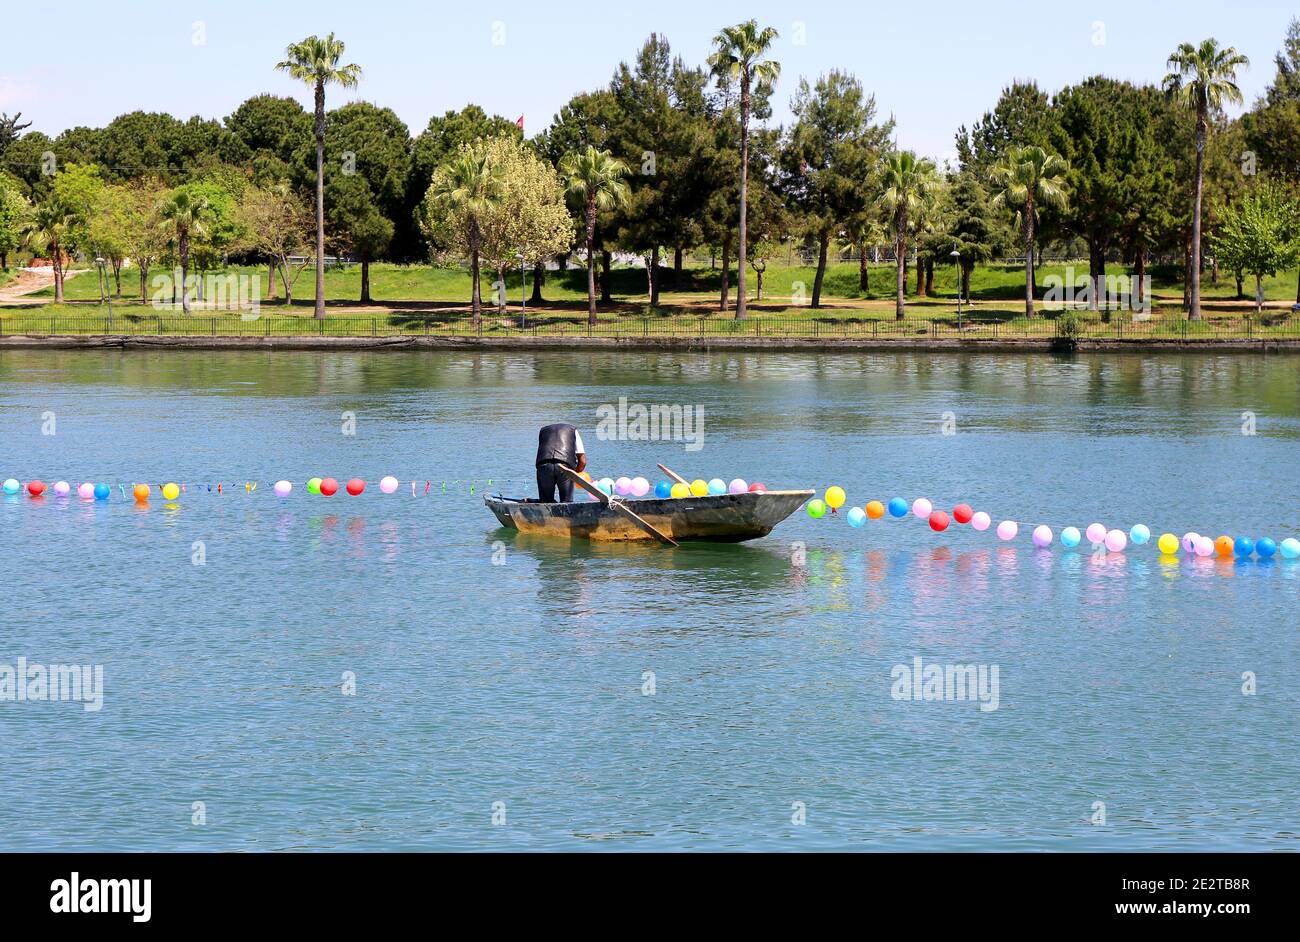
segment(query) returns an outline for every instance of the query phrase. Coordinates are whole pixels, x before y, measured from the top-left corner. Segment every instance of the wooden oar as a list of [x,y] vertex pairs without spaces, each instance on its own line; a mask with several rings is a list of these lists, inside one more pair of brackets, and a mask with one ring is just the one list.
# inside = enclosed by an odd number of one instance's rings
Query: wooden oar
[[676,482],[683,484],[689,487],[691,482],[688,481],[684,478],[662,464],[657,464],[657,467]]
[[606,506],[611,508],[629,518],[642,530],[652,536],[663,545],[678,547],[678,543],[660,531],[628,508],[620,501],[613,501],[610,497],[590,482],[583,478],[576,472],[564,465],[557,465],[580,487]]

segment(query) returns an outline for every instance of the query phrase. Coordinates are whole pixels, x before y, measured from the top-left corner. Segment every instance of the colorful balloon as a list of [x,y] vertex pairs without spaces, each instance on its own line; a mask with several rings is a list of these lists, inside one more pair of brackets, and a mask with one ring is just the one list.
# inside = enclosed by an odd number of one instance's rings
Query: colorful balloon
[[93,497],[98,501],[103,501],[108,499],[111,495],[111,488],[108,484],[102,483],[94,484],[93,491]]
[[748,484],[743,479],[737,478],[731,481],[728,486],[728,492],[734,494],[746,493],[748,490]]
[[971,521],[971,526],[977,531],[986,531],[991,525],[991,516],[982,510],[973,514]]
[[879,519],[885,514],[885,506],[878,500],[872,500],[866,505],[865,510],[867,517],[872,520]]
[[1188,553],[1197,553],[1197,548],[1201,539],[1200,535],[1194,532],[1189,532],[1183,535],[1181,543],[1183,550]]
[[767,489],[765,485],[761,483],[751,483],[748,489],[750,493],[766,493]]
[[935,510],[931,512],[928,518],[928,524],[931,529],[936,532],[944,532],[948,527],[950,522],[948,514],[942,511]]
[[709,481],[707,485],[709,494],[715,496],[727,493],[727,483],[719,478],[714,478]]
[[53,491],[56,496],[61,497],[65,497],[69,495],[71,490],[71,487],[69,483],[65,481],[58,481],[53,486]]
[[396,492],[399,486],[399,482],[397,478],[390,475],[382,478],[379,485],[381,492],[385,494],[391,494]]
[[1295,559],[1300,558],[1300,541],[1295,538],[1286,538],[1279,544],[1279,550],[1284,559]]
[[932,502],[925,498],[917,498],[912,505],[912,514],[918,518],[923,519],[928,518],[933,509]]
[[709,486],[707,482],[702,479],[696,479],[690,483],[690,491],[693,496],[701,497],[709,495]]
[[824,497],[825,503],[834,510],[842,506],[846,500],[846,493],[841,487],[833,486],[826,490]]
[[273,493],[278,497],[283,498],[289,496],[292,490],[292,485],[290,481],[286,480],[280,480],[275,483],[273,487]]
[[1075,527],[1072,526],[1064,528],[1061,532],[1060,537],[1061,544],[1067,548],[1074,548],[1078,546],[1082,538],[1080,531]]
[[1215,549],[1219,557],[1224,558],[1230,558],[1233,554],[1235,542],[1232,538],[1226,535],[1221,535],[1215,542]]
[[822,518],[827,513],[827,508],[824,502],[819,499],[813,499],[807,504],[806,511],[808,516],[814,519]]
[[18,493],[21,487],[20,482],[12,478],[4,481],[3,486],[4,493],[12,495]]
[[612,495],[614,492],[615,481],[610,478],[606,477],[594,482],[595,486],[601,491],[607,495]]
[[955,506],[952,512],[953,519],[960,524],[966,524],[970,522],[973,516],[973,510],[970,505],[963,503]]
[[1255,547],[1257,555],[1264,560],[1271,559],[1277,551],[1277,545],[1271,538],[1263,537],[1258,540]]
[[1043,548],[1049,547],[1053,540],[1053,532],[1051,528],[1045,525],[1040,525],[1032,532],[1032,539],[1033,543],[1036,547]]
[[28,483],[27,488],[29,495],[33,497],[39,497],[43,495],[46,489],[46,486],[44,482],[37,480]]
[[133,489],[133,495],[137,502],[147,502],[150,496],[150,487],[146,484],[141,483],[135,485]]
[[180,496],[180,489],[177,484],[170,482],[162,486],[162,494],[165,500],[174,501]]
[[1137,524],[1132,527],[1129,532],[1129,538],[1134,545],[1144,545],[1150,540],[1151,533],[1148,527],[1141,524]]
[[1117,553],[1122,551],[1126,548],[1128,541],[1128,536],[1122,531],[1117,529],[1113,529],[1107,532],[1104,543],[1108,551]]
[[689,485],[679,482],[673,484],[670,490],[670,496],[673,498],[685,498],[691,496],[691,491]]
[[1237,557],[1242,558],[1247,558],[1254,554],[1255,550],[1255,542],[1247,537],[1236,538],[1234,545],[1234,552]]
[[628,496],[631,492],[631,479],[626,476],[621,476],[614,481],[614,493],[620,496]]
[[366,484],[363,479],[353,478],[348,481],[346,485],[346,490],[349,495],[356,496],[361,494],[366,489]]
[[1215,551],[1215,544],[1210,538],[1198,536],[1196,540],[1194,553],[1199,557],[1207,558],[1213,555]]
[[339,484],[337,480],[330,477],[326,477],[319,482],[319,493],[324,496],[332,496],[338,492]]
[[867,517],[866,513],[862,508],[854,506],[847,512],[847,520],[850,526],[854,528],[860,528],[865,524]]
[[673,486],[669,481],[660,481],[655,486],[655,496],[661,499],[676,496],[672,494]]
[[1091,523],[1086,530],[1086,535],[1089,542],[1093,544],[1103,544],[1107,535],[1107,529],[1102,523]]
[[77,487],[78,495],[83,499],[89,500],[95,496],[95,485],[89,482],[84,482]]
[[904,499],[895,497],[888,502],[888,511],[893,518],[901,518],[907,515],[908,511],[908,504]]
[[1175,555],[1178,551],[1180,544],[1178,539],[1173,533],[1163,533],[1157,542],[1158,550],[1165,555]]
[[1005,541],[1009,541],[1014,539],[1018,533],[1018,524],[1013,521],[1004,521],[998,524],[996,533],[999,538]]
[[310,495],[319,495],[321,492],[322,479],[319,477],[312,477],[307,483],[307,489]]
[[632,496],[640,498],[645,496],[650,491],[650,485],[647,479],[640,476],[638,476],[632,479],[630,489]]

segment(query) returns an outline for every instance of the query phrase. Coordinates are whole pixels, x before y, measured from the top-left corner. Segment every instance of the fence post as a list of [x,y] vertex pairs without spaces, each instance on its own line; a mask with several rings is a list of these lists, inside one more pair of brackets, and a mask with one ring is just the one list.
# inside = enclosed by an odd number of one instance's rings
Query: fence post
[[377,336],[377,318],[372,318],[372,337]]

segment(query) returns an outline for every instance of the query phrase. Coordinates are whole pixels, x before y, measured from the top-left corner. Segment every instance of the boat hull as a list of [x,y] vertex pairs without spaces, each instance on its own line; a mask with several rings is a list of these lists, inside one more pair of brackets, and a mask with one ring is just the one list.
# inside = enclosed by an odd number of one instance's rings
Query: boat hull
[[[678,498],[625,499],[624,505],[660,531],[678,542],[687,541],[738,542],[764,537],[814,495],[813,490],[791,490]],[[503,526],[523,532],[547,535],[559,538],[617,542],[654,540],[626,516],[596,501],[580,501],[564,503],[531,503],[493,495],[483,500]]]

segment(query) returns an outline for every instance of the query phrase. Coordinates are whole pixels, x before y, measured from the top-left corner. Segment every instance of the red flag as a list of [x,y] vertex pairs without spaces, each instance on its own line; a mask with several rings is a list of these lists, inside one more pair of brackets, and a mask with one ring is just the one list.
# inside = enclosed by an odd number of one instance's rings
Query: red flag
[[522,131],[524,128],[524,115],[521,114],[516,122],[517,127]]

